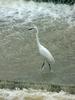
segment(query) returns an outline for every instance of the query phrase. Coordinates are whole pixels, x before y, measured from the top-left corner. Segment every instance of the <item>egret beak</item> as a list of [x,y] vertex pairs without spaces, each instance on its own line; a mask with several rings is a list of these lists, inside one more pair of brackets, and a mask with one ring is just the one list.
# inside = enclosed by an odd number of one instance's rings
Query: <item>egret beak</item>
[[35,28],[30,28],[27,30],[33,30]]

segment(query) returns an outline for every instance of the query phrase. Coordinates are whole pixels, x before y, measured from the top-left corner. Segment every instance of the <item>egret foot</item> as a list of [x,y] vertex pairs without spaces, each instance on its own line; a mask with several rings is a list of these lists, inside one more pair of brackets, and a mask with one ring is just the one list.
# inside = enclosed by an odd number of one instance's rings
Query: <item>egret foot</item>
[[49,72],[55,73],[54,70],[50,69],[52,70]]

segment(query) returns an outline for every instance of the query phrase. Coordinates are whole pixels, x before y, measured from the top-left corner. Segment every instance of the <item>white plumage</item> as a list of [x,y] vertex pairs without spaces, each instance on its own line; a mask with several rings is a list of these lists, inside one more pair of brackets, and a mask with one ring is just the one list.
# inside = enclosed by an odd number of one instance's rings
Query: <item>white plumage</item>
[[[47,48],[46,48],[42,45],[40,43],[38,36],[38,30],[37,26],[33,25],[33,27],[28,30],[36,29],[36,34],[35,32],[36,36],[36,39],[39,51],[40,55],[42,55],[44,59],[45,59],[49,66],[49,67],[51,71],[51,64],[50,66],[51,61],[53,64],[55,62],[54,58]],[[45,63],[44,61],[41,68],[43,68]]]
[[46,49],[43,45],[39,45],[39,52],[50,64],[50,62],[54,63],[55,62],[54,58],[47,48]]

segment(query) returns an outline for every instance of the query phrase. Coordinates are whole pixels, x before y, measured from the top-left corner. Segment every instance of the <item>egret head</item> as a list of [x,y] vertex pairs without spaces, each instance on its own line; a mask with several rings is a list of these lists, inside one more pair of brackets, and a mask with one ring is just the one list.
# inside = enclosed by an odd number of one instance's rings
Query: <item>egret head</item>
[[36,30],[38,34],[38,29],[36,25],[33,24],[33,26],[27,30],[31,30],[36,29]]

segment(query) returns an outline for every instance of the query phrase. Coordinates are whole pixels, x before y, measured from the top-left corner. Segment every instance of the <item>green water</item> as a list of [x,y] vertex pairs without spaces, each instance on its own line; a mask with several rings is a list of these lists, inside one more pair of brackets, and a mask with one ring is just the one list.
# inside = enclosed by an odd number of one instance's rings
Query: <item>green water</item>
[[[53,64],[51,65],[52,69],[54,72],[50,72],[48,68],[48,65],[46,64],[44,69],[45,70],[41,71],[41,66],[43,62],[43,58],[39,54],[36,42],[35,35],[34,31],[29,32],[26,28],[32,26],[30,25],[25,26],[25,25],[15,28],[15,26],[12,30],[10,27],[9,31],[7,26],[5,26],[7,30],[0,34],[0,70],[1,70],[0,74],[0,78],[3,79],[9,79],[13,80],[13,79],[37,81],[43,81],[59,84],[75,84],[75,51],[74,53],[75,48],[75,44],[74,31],[75,31],[74,27],[70,28],[69,28],[67,24],[63,23],[63,24],[56,22],[55,21],[53,25],[51,25],[47,22],[46,21],[46,26],[45,24],[44,26],[45,22],[42,21],[42,18],[40,23],[40,20],[34,21],[34,23],[38,26],[39,30],[39,37],[42,44],[50,50],[53,55],[55,59],[55,64]],[[43,27],[45,26],[45,28]],[[48,20],[49,22],[49,19]]]

